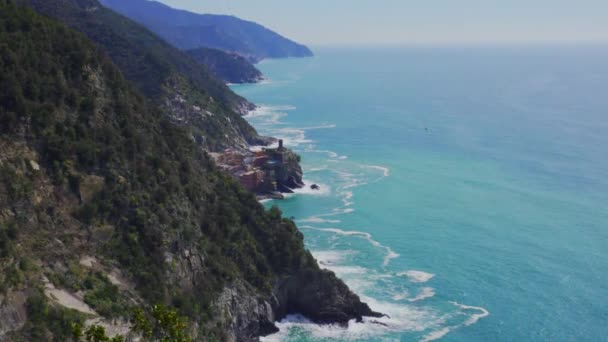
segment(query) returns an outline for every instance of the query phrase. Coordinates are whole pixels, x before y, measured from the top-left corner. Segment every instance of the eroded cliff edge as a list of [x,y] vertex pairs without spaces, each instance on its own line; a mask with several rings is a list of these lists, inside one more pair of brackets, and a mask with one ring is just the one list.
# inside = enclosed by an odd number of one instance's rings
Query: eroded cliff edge
[[190,334],[196,340],[248,341],[277,330],[272,323],[290,313],[301,313],[319,323],[343,323],[368,315],[377,316],[331,272],[321,270],[304,245],[302,235],[292,221],[284,218],[278,209],[265,210],[248,191],[216,167],[215,163],[196,143],[187,129],[173,123],[160,109],[129,84],[111,61],[83,36],[51,20],[0,0],[0,122],[0,318],[0,340],[19,341],[51,339],[69,341],[73,321],[102,324],[112,333],[123,333],[132,308],[165,303],[189,318]]

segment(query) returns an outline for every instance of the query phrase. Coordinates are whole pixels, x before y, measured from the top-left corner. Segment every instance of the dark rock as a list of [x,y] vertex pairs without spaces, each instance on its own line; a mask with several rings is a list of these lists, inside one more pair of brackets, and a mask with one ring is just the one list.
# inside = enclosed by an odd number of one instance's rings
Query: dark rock
[[309,187],[313,190],[320,190],[320,189],[319,185],[315,184],[313,184]]
[[362,321],[362,317],[383,317],[381,313],[372,311],[367,304],[361,302],[359,297],[350,290],[333,272],[326,270],[306,269],[293,276],[282,280],[277,287],[277,297],[280,305],[276,310],[277,318],[282,318],[289,314],[301,314],[316,323],[323,324],[337,324],[346,325],[351,320]]
[[267,146],[268,146],[276,142],[278,140],[277,139],[273,137],[261,136],[255,136],[257,137],[253,138],[248,142],[252,145]]

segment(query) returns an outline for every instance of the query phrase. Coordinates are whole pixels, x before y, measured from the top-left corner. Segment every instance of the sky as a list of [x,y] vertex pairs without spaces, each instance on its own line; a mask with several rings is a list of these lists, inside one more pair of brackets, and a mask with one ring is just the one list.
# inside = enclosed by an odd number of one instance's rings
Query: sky
[[417,44],[504,43],[566,42],[571,43],[608,42],[608,0],[159,0],[173,7],[201,13],[229,14],[257,22],[290,38],[311,45],[394,45]]

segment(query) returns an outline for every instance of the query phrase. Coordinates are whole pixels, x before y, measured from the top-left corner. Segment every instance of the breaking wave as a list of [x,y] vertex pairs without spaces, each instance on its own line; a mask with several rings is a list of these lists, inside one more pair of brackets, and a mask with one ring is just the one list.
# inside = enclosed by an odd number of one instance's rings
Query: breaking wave
[[386,255],[382,264],[385,268],[389,264],[391,260],[400,256],[400,255],[394,252],[390,247],[383,245],[379,242],[373,239],[372,235],[370,233],[358,231],[348,231],[336,228],[320,228],[309,226],[304,226],[300,228],[317,230],[318,231],[329,232],[345,236],[352,236],[362,238],[366,240],[371,244],[376,247],[382,248],[386,251]]
[[[342,223],[336,216],[355,213],[356,188],[368,184],[375,183],[391,175],[390,168],[379,165],[359,164],[335,151],[317,148],[305,134],[311,130],[336,128],[335,124],[325,123],[315,126],[293,128],[282,122],[295,107],[262,105],[245,117],[263,134],[284,140],[285,145],[299,152],[321,155],[322,164],[308,165],[303,169],[306,174],[315,173],[314,178],[323,179],[324,183],[306,181],[307,187],[294,190],[294,194],[286,197],[302,195],[327,197],[338,200],[337,207],[318,213],[308,213],[309,217],[296,221],[301,224],[314,224],[322,227],[302,225],[300,229],[317,231],[325,234],[307,234],[307,244],[321,267],[333,271],[374,310],[389,315],[381,318],[364,318],[362,323],[350,322],[347,326],[331,325],[317,325],[301,315],[291,315],[276,324],[280,332],[260,339],[264,341],[291,341],[364,340],[376,339],[433,341],[440,339],[456,329],[474,324],[490,314],[485,308],[460,304],[456,302],[443,303],[440,310],[435,304],[438,300],[435,287],[425,286],[436,275],[416,270],[397,272],[389,270],[392,261],[400,255],[365,231],[349,230],[324,226]],[[377,252],[378,260],[371,258],[367,251],[353,249],[354,238],[364,240]],[[309,185],[319,184],[320,190],[312,190]]]
[[434,277],[435,275],[433,274],[415,270],[409,270],[409,271],[398,273],[398,276],[407,276],[408,278],[411,282],[420,283],[424,283],[428,281]]

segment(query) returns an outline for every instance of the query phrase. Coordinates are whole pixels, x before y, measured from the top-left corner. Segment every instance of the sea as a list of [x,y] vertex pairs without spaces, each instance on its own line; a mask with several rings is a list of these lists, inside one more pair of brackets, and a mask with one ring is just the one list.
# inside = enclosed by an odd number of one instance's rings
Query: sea
[[[578,45],[508,46],[442,46],[317,48],[313,58],[268,60],[257,65],[268,79],[260,83],[232,86],[234,90],[259,106],[246,117],[261,134],[284,139],[285,145],[301,155],[306,186],[281,201],[265,201],[266,206],[278,205],[286,217],[293,218],[304,235],[306,245],[322,267],[334,271],[374,310],[388,315],[383,318],[349,323],[348,327],[315,325],[302,316],[292,315],[277,324],[281,331],[262,340],[267,341],[608,341],[608,46]],[[319,190],[309,188],[317,183]]]

